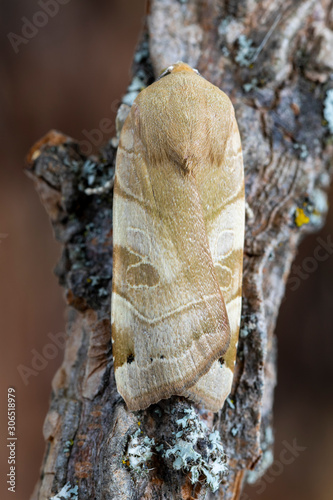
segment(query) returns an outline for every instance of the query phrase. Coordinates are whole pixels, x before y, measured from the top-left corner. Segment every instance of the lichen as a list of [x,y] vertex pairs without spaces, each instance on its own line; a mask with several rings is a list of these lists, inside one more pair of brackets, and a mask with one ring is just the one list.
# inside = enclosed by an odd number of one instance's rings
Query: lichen
[[327,122],[328,128],[331,134],[333,134],[333,89],[329,89],[326,94],[326,97],[324,101],[324,117]]
[[72,487],[70,483],[68,482],[61,490],[59,493],[54,496],[50,497],[50,500],[78,500],[78,487],[77,485],[73,487]]
[[323,219],[328,209],[327,196],[325,192],[321,189],[317,187],[312,192],[311,197],[305,196],[300,200],[295,208],[292,213],[294,219],[295,225],[299,228],[309,223],[313,226],[320,227],[323,223]]
[[162,451],[162,455],[166,460],[171,459],[172,468],[175,470],[181,470],[191,474],[191,481],[193,485],[198,482],[200,477],[208,485],[213,492],[217,491],[221,482],[227,471],[226,459],[218,431],[210,432],[208,428],[199,418],[194,409],[185,408],[184,412],[184,416],[176,421],[177,430],[174,434],[174,439],[173,443],[169,443],[170,447],[166,451]]
[[228,48],[225,46],[223,46],[221,50],[222,54],[224,57],[228,57],[230,56],[230,52]]
[[[153,455],[153,449],[155,445],[155,441],[147,436],[144,436],[143,431],[139,428],[130,438],[128,442],[127,451],[122,461],[123,465],[125,465],[132,471],[138,474],[147,473],[149,469],[148,467],[148,463],[151,459]],[[138,426],[140,427],[142,423],[138,422]]]
[[251,39],[249,39],[244,35],[240,35],[238,39],[238,50],[236,55],[235,60],[240,66],[244,67],[248,67],[252,64],[255,52],[257,48],[253,47],[253,43]]
[[69,453],[74,443],[74,441],[72,440],[67,440],[65,443],[64,453]]
[[328,209],[328,205],[327,194],[319,188],[315,188],[312,192],[311,197],[312,207],[313,209],[310,215],[311,224],[320,228],[323,223],[323,216],[327,213]]
[[309,223],[310,221],[310,219],[308,215],[306,215],[305,211],[303,208],[297,207],[295,211],[295,218],[294,216],[295,223],[297,227],[301,227],[304,225]]
[[146,86],[144,82],[137,76],[134,76],[134,77],[131,82],[127,89],[127,92],[122,99],[123,103],[129,106],[131,106],[138,95],[145,87]]
[[231,432],[232,436],[235,437],[238,433],[238,429],[237,427],[233,427],[230,432]]
[[255,89],[257,87],[258,83],[258,82],[257,78],[253,78],[251,81],[243,85],[243,88],[246,93],[250,92],[250,91]]
[[250,315],[250,316],[244,324],[240,330],[239,336],[244,339],[256,329],[256,326],[255,315]]
[[141,45],[134,55],[134,62],[139,63],[148,58],[149,56],[149,45],[148,40],[145,40]]
[[299,154],[299,158],[301,159],[305,159],[307,158],[309,154],[306,144],[303,144],[295,143],[293,147],[294,147],[295,150],[298,150]]
[[218,34],[222,36],[225,36],[227,33],[228,28],[230,23],[231,23],[233,18],[230,16],[228,16],[222,20],[218,27]]
[[80,178],[78,186],[79,190],[83,192],[88,195],[97,194],[102,194],[108,191],[113,187],[114,175],[114,165],[107,162],[95,162],[89,159],[87,159],[82,165],[80,171]]

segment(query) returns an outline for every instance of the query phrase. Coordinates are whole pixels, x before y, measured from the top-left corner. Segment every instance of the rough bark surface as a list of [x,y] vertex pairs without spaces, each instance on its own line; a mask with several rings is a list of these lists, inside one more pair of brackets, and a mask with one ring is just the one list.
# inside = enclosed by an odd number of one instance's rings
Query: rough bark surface
[[[134,60],[132,85],[123,102],[128,102],[141,87],[151,83],[162,69],[181,59],[198,69],[203,76],[226,92],[233,101],[242,139],[248,209],[244,261],[243,310],[235,380],[231,396],[219,414],[210,414],[201,409],[202,418],[219,430],[228,460],[229,472],[218,492],[212,493],[202,480],[192,486],[190,473],[176,470],[155,451],[148,470],[140,474],[130,470],[124,459],[129,440],[138,428],[157,443],[169,443],[174,433],[174,419],[169,416],[192,406],[190,402],[174,398],[154,406],[143,412],[129,413],[115,387],[110,337],[110,297],[112,273],[112,190],[107,183],[113,177],[117,142],[115,138],[97,155],[86,159],[75,140],[52,131],[33,147],[28,156],[29,172],[53,224],[56,238],[63,244],[63,253],[56,272],[65,289],[69,310],[67,344],[63,363],[53,380],[51,405],[44,426],[46,449],[40,477],[32,499],[45,500],[59,492],[65,484],[78,485],[78,499],[238,499],[245,479],[261,475],[269,465],[267,458],[272,445],[272,414],[273,392],[276,379],[274,330],[290,267],[302,236],[321,227],[327,209],[326,196],[331,170],[332,140],[323,113],[327,92],[333,85],[329,77],[333,70],[333,3],[329,0],[264,1],[244,0],[151,0],[148,5],[145,27]],[[102,192],[93,194],[88,190],[100,186]]]

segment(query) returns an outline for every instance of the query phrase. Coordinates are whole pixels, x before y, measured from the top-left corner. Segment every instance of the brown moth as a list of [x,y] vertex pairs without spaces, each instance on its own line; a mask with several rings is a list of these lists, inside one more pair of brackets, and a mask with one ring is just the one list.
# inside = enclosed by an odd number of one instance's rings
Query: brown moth
[[113,213],[113,280],[111,321],[115,375],[118,390],[131,410],[139,410],[173,395],[185,396],[213,411],[220,410],[231,389],[240,321],[245,202],[243,165],[240,138],[232,104],[227,96],[185,63],[178,62],[166,70],[157,81],[142,91],[135,100],[121,132],[116,164]]

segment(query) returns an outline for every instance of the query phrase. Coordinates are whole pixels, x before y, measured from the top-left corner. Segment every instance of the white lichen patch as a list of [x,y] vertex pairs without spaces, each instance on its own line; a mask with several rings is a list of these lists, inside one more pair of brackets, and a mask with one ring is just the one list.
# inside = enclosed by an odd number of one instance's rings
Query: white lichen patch
[[244,28],[243,24],[239,22],[231,16],[227,16],[226,18],[222,20],[222,21],[218,27],[218,34],[224,38],[228,46],[230,46],[235,43],[238,38],[240,37]]
[[148,463],[151,459],[153,455],[153,448],[155,445],[155,441],[144,435],[141,429],[138,429],[130,438],[128,444],[127,451],[126,455],[123,460],[123,464],[127,466],[130,470],[137,473],[141,473],[149,471]]
[[70,452],[72,447],[74,443],[74,441],[72,440],[67,440],[65,443],[64,453],[68,453]]
[[184,417],[175,421],[178,429],[174,434],[175,436],[174,441],[167,450],[163,452],[164,459],[172,459],[172,465],[173,469],[191,473],[191,481],[193,485],[201,479],[208,485],[213,492],[217,491],[222,480],[227,471],[226,459],[218,431],[210,432],[207,426],[199,418],[194,409],[184,409]]
[[314,189],[312,193],[312,200],[314,205],[314,209],[320,214],[325,214],[328,210],[328,203],[327,196],[326,192],[325,192],[320,189]]
[[318,227],[318,228],[322,226],[323,222],[323,218],[326,214],[328,210],[328,201],[326,192],[318,188],[315,188],[312,193],[311,200],[313,204],[313,209],[310,215],[310,219],[312,224]]
[[247,38],[247,37],[243,34],[239,36],[238,41],[239,48],[236,56],[235,59],[238,64],[243,67],[250,66],[253,62],[256,51],[256,49],[253,45],[253,44],[252,40]]
[[249,334],[256,330],[257,326],[255,319],[255,315],[250,315],[250,316],[247,320],[243,326],[240,330],[239,336],[244,339],[248,337]]
[[61,490],[59,493],[54,496],[50,497],[50,500],[78,500],[78,486],[76,486],[72,487],[70,483],[68,482]]
[[327,91],[325,100],[324,101],[324,115],[325,119],[327,122],[330,133],[333,134],[333,89],[331,89]]
[[301,143],[302,144],[296,143],[293,146],[295,150],[298,150],[299,154],[299,158],[301,159],[305,159],[308,157],[309,153],[306,145]]
[[294,220],[295,225],[299,228],[303,227],[305,225],[310,224],[319,228],[322,226],[325,216],[328,210],[328,206],[327,195],[325,191],[318,187],[319,188],[314,188],[311,194],[311,198],[306,197],[302,200],[300,200],[297,206],[291,208],[290,213],[291,216]]
[[145,40],[137,51],[134,56],[134,60],[136,63],[140,63],[142,61],[149,58],[149,45],[147,40]]
[[75,165],[75,170],[81,169],[80,174],[80,182],[78,186],[80,190],[84,192],[88,196],[96,194],[101,194],[105,193],[109,191],[113,188],[114,180],[114,169],[113,165],[100,162],[90,160],[92,159],[87,159],[81,167]]
[[244,91],[247,93],[257,88],[258,82],[257,78],[253,78],[251,81],[252,82],[245,83],[243,86]]
[[139,78],[135,75],[127,89],[127,93],[125,95],[122,99],[123,103],[129,106],[131,106],[138,95],[146,86],[144,82]]

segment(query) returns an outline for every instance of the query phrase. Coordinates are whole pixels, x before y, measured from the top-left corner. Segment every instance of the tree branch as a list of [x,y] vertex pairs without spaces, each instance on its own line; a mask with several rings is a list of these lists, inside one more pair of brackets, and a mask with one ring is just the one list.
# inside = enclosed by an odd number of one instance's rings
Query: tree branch
[[[204,77],[224,90],[233,101],[242,139],[248,209],[245,245],[242,322],[233,390],[222,411],[214,415],[199,409],[210,430],[218,428],[227,458],[229,473],[217,493],[210,492],[208,480],[203,475],[192,485],[193,471],[177,470],[165,451],[175,440],[178,419],[191,414],[192,402],[179,398],[163,401],[142,412],[129,413],[117,391],[113,374],[110,335],[110,301],[112,270],[112,189],[117,139],[112,139],[98,155],[86,158],[75,141],[57,132],[52,131],[33,147],[28,156],[29,172],[52,222],[56,237],[63,245],[63,252],[56,273],[65,289],[69,307],[68,336],[64,360],[53,381],[51,405],[44,426],[46,450],[40,478],[32,498],[42,500],[58,493],[66,483],[78,488],[79,499],[126,499],[133,498],[198,499],[209,498],[238,499],[245,480],[252,474],[251,480],[263,474],[270,463],[268,458],[272,447],[272,402],[276,378],[274,330],[290,267],[300,241],[304,235],[321,227],[327,210],[326,199],[332,153],[332,141],[322,112],[328,90],[333,86],[329,78],[333,65],[330,47],[332,42],[332,3],[327,0],[288,1],[268,0],[259,3],[242,0],[219,1],[215,0],[150,0],[145,27],[134,58],[132,84],[122,102],[130,103],[141,88],[151,83],[162,69],[181,59],[197,68]],[[136,446],[134,436],[147,440],[139,467],[132,467],[130,447]],[[118,131],[129,107],[123,105],[118,116]],[[206,446],[211,434],[203,439],[202,458],[209,452]]]

